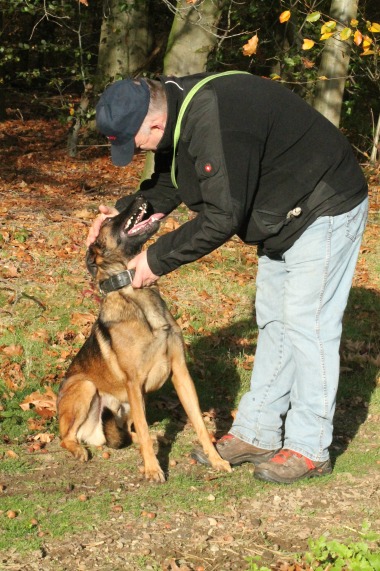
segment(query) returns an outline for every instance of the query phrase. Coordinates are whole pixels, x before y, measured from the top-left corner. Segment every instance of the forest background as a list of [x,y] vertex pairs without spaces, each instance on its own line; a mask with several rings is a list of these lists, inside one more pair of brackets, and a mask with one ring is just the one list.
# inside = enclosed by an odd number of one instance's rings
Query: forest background
[[78,133],[94,116],[94,103],[105,86],[116,79],[128,76],[184,75],[205,71],[244,70],[282,82],[303,97],[344,130],[362,160],[376,159],[379,132],[380,92],[380,6],[378,0],[258,0],[250,1],[220,0],[54,0],[0,0],[0,118],[7,116],[8,101],[14,101],[14,92],[21,92],[29,97],[30,107],[41,105],[47,113],[71,126],[69,145],[71,154],[75,155]]

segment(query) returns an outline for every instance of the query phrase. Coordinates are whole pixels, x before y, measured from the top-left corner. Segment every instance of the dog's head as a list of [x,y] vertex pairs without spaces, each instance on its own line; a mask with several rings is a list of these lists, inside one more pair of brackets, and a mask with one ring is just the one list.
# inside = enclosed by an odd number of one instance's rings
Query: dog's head
[[139,196],[132,201],[130,205],[116,216],[107,218],[103,223],[96,241],[89,247],[86,257],[87,268],[93,277],[100,281],[126,269],[128,261],[138,254],[147,240],[157,232],[163,214],[152,214],[152,207],[143,197]]

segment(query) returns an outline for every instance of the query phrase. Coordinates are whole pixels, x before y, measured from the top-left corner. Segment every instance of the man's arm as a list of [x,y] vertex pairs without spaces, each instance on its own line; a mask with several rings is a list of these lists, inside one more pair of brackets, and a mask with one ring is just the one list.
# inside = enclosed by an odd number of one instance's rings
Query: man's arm
[[[151,271],[156,275],[164,275],[183,265],[194,261],[211,252],[223,244],[242,228],[250,210],[259,174],[260,154],[260,145],[244,127],[237,129],[229,117],[227,128],[225,118],[219,116],[215,93],[206,92],[206,88],[194,97],[194,106],[189,107],[189,115],[183,123],[183,136],[188,143],[186,151],[191,155],[198,180],[199,190],[192,188],[186,189],[186,179],[183,173],[179,172],[178,181],[185,204],[191,205],[192,200],[200,205],[198,215],[175,230],[158,238],[156,242],[148,248],[147,259]],[[232,157],[226,157],[225,143],[227,139]],[[180,145],[178,163],[181,169]],[[248,196],[248,186],[251,190],[252,196]]]

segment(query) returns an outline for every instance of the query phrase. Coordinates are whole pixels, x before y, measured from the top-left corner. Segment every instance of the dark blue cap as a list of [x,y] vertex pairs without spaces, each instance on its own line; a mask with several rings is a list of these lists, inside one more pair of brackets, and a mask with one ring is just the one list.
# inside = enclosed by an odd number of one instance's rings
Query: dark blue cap
[[103,134],[107,136],[111,144],[111,155],[113,163],[117,166],[125,166],[132,160],[135,147],[134,138],[147,114],[149,106],[150,96],[148,85],[144,80],[123,79],[115,82],[106,89],[100,98],[96,108],[96,121],[97,129]]

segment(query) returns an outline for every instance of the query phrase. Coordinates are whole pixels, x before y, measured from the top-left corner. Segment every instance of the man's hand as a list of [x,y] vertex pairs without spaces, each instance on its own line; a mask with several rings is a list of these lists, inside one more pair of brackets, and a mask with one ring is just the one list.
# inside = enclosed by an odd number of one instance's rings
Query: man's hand
[[129,261],[127,267],[129,270],[134,269],[135,271],[135,276],[131,285],[135,288],[139,288],[153,284],[157,280],[159,276],[156,275],[151,271],[147,261],[147,251],[145,250]]
[[117,209],[113,207],[109,207],[104,205],[99,205],[99,211],[100,213],[94,221],[92,225],[89,230],[86,242],[86,246],[89,247],[96,239],[99,234],[100,228],[105,219],[111,217],[115,216],[119,213]]

